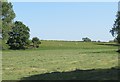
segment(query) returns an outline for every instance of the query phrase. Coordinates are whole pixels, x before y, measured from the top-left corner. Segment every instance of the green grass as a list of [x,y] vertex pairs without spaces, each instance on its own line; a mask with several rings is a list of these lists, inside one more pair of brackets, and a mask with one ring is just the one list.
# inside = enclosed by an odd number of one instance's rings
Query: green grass
[[[114,46],[114,43],[105,43],[85,42],[74,42],[56,41],[42,41],[42,44],[41,44],[39,49],[23,50],[7,50],[2,52],[2,62],[3,70],[2,68],[3,74],[2,79],[5,80],[12,80],[31,79],[59,79],[57,80],[64,79],[72,79],[70,78],[77,79],[105,79],[107,78],[104,78],[102,77],[106,75],[108,78],[107,79],[113,79],[111,78],[116,79],[117,75],[115,72],[111,71],[108,75],[108,68],[109,70],[113,67],[119,66],[118,65],[118,53],[116,52],[117,48],[117,46]],[[78,70],[84,70],[84,72],[73,72],[77,69]],[[91,70],[91,71],[87,72],[85,71],[90,70]],[[54,72],[58,72],[59,73],[54,73]],[[95,69],[93,71],[91,69]]]

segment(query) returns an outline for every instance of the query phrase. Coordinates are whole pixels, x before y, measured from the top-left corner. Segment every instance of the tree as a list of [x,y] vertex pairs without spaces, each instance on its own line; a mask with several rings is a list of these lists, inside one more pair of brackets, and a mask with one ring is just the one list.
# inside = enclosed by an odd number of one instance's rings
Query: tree
[[29,42],[30,33],[29,35],[29,33],[30,29],[25,25],[21,22],[20,21],[16,21],[14,24],[14,26],[10,32],[9,33],[9,38],[7,42],[7,43],[10,47],[10,49],[25,49]]
[[[1,19],[2,13],[2,3],[0,1],[0,17]],[[0,34],[2,35],[2,21],[0,18]]]
[[114,40],[109,40],[109,42],[117,42],[117,41],[116,37]]
[[12,28],[13,26],[13,19],[15,18],[15,14],[12,8],[13,7],[11,3],[9,1],[9,4],[6,0],[6,2],[0,2],[1,9],[0,9],[2,12],[0,15],[1,22],[0,20],[1,23],[2,21],[2,48],[5,49],[7,48],[6,45],[7,47],[6,43],[8,39],[9,35],[8,34]]
[[87,36],[86,38],[82,38],[83,41],[86,42],[91,42],[91,38],[90,40]]
[[[119,45],[120,43],[120,12],[119,10],[116,16],[117,17],[114,23],[113,27],[110,31],[112,34],[116,39]],[[117,51],[120,52],[120,49]]]
[[38,39],[40,38],[34,37],[32,39],[33,46],[36,48],[40,47],[39,46],[39,44],[41,44],[40,40]]

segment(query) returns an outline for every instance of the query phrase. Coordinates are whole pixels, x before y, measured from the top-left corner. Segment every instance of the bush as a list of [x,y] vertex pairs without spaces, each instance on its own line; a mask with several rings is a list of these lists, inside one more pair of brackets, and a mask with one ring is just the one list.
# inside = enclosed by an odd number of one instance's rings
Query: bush
[[39,44],[41,44],[40,40],[38,39],[40,38],[34,37],[32,39],[33,47],[35,48],[39,48]]
[[86,42],[91,42],[91,38],[90,40],[87,36],[86,38],[82,38],[83,41]]

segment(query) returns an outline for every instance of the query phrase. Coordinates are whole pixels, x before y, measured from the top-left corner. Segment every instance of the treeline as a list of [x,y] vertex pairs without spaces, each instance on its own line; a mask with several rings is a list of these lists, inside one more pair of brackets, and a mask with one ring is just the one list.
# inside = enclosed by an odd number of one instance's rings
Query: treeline
[[29,41],[30,33],[29,34],[30,30],[29,27],[25,25],[22,21],[15,21],[15,22],[13,21],[16,16],[15,12],[14,14],[13,5],[9,2],[0,2],[0,11],[2,11],[0,15],[1,19],[0,24],[1,25],[0,30],[0,34],[2,35],[1,39],[2,37],[2,49],[26,49],[32,46],[34,48],[38,48],[40,43],[41,43],[38,37],[34,37],[31,41],[30,39]]

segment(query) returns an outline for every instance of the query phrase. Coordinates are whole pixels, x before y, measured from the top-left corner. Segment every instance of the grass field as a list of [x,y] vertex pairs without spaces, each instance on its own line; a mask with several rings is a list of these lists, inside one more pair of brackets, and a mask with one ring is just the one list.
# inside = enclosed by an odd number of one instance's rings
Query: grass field
[[116,43],[107,43],[87,42],[74,42],[56,41],[42,41],[42,44],[41,44],[39,49],[23,50],[7,50],[2,52],[2,72],[3,74],[2,79],[5,80],[36,80],[34,79],[41,80],[69,80],[73,79],[86,80],[107,80],[105,79],[109,80],[113,79],[113,80],[118,78],[117,76],[118,71],[119,70],[114,67],[118,66],[118,54],[116,51],[118,47],[114,44]]

